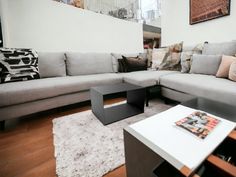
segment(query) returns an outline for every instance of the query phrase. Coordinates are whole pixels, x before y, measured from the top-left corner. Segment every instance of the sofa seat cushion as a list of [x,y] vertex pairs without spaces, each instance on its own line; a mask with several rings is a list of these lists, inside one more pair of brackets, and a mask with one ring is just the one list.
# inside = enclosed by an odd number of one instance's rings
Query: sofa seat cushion
[[130,83],[133,84],[140,86],[146,87],[153,86],[159,84],[159,81],[161,76],[170,74],[175,73],[179,73],[175,71],[155,71],[149,70],[147,71],[141,71],[126,73],[122,73],[121,76],[122,74],[124,78],[124,82]]
[[193,95],[210,99],[230,104],[236,106],[236,83],[227,79],[217,78],[215,76],[196,74],[171,74],[173,75],[168,75],[161,78],[160,83],[162,86],[178,91],[186,93]]
[[16,104],[29,102],[33,101],[47,98],[54,97],[61,95],[83,91],[91,89],[89,88],[91,87],[106,84],[112,84],[119,83],[123,82],[123,78],[119,75],[114,73],[109,73],[105,74],[88,75],[82,76],[72,76],[52,78],[34,80],[22,82],[18,82],[3,84],[0,87],[0,107],[2,107]]

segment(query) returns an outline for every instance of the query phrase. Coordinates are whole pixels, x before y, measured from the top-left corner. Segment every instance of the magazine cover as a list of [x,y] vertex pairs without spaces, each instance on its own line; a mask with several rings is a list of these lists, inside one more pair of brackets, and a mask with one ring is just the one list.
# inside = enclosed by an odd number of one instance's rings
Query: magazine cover
[[182,119],[176,122],[175,121],[176,126],[180,127],[190,132],[194,135],[202,139],[205,139],[213,130],[220,122],[220,120],[210,116],[203,112],[197,111]]

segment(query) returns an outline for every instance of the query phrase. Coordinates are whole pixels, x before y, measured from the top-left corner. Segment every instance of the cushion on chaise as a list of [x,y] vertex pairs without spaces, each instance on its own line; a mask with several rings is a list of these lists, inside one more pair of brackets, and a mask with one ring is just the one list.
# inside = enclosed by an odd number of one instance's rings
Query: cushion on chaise
[[91,87],[106,84],[112,84],[119,83],[123,82],[123,78],[120,75],[112,73],[105,74],[101,74],[81,76],[62,77],[42,79],[28,81],[22,82],[17,82],[5,84],[2,84],[0,88],[0,107],[12,105],[22,103],[29,102],[42,99],[54,97],[61,95],[83,91],[89,90]]
[[217,78],[214,76],[209,75],[193,74],[170,74],[172,75],[168,75],[161,77],[160,82],[161,85],[167,88],[186,93],[196,96],[202,97],[226,103],[236,106],[236,82],[231,81],[227,79]]
[[179,73],[175,71],[155,71],[149,70],[147,71],[142,71],[126,73],[121,73],[121,74],[124,78],[124,82],[130,83],[132,84],[141,86],[146,87],[154,86],[158,84],[159,84],[160,77],[164,76],[165,75],[176,73]]

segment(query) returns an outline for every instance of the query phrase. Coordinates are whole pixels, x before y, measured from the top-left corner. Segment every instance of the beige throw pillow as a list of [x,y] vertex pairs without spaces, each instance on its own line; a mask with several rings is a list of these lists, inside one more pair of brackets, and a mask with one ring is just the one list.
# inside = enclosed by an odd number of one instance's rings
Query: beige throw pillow
[[229,73],[229,79],[236,82],[236,61],[235,61],[231,64],[230,68]]
[[168,51],[167,48],[160,48],[158,49],[153,49],[152,54],[152,69],[158,69],[160,66],[165,56]]
[[216,77],[223,78],[228,78],[229,74],[230,67],[233,62],[236,61],[236,57],[223,55],[222,58],[221,63],[217,72]]

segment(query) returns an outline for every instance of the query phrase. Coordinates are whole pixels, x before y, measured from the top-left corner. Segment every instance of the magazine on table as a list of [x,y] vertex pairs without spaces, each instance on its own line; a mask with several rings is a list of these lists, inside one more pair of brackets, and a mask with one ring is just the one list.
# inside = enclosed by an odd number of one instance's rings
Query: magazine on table
[[196,111],[184,118],[176,122],[175,123],[176,126],[186,130],[193,134],[201,139],[205,139],[214,129],[220,122],[220,120],[212,116],[211,116],[204,112],[198,111]]

